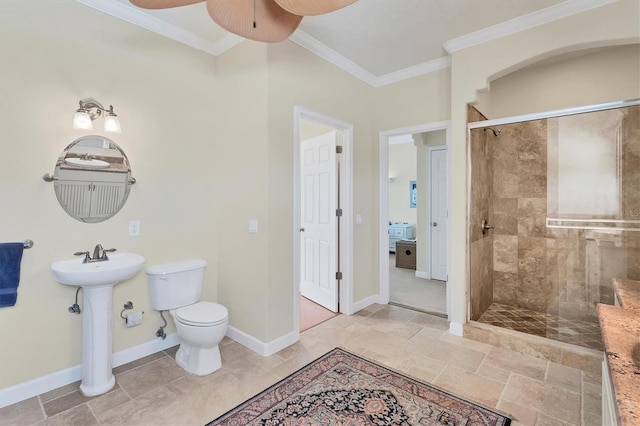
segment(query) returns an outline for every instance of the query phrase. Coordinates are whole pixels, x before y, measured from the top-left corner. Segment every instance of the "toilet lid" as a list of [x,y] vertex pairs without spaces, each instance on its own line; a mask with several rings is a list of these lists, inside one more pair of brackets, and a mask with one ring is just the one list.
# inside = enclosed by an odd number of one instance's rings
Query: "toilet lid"
[[211,302],[198,302],[198,303],[180,308],[175,311],[174,316],[177,320],[186,325],[203,326],[209,326],[218,324],[224,322],[228,317],[228,312],[226,308],[219,304]]

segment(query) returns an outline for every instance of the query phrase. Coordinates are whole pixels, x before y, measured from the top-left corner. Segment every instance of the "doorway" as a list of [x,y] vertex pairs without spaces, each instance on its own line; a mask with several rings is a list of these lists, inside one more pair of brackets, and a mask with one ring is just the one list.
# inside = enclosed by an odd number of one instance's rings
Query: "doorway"
[[352,125],[296,105],[294,112],[294,305],[296,330],[302,331],[339,313],[352,313],[352,196],[351,153]]
[[448,216],[448,177],[449,173],[447,150],[449,142],[449,121],[381,132],[380,140],[380,303],[390,303],[446,317],[450,311],[449,286],[447,282],[447,268],[449,233],[447,228]]

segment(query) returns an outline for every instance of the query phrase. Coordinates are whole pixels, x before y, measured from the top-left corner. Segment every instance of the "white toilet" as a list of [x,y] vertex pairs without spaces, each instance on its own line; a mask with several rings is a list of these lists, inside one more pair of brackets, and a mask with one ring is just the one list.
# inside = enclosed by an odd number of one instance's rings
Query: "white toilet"
[[146,271],[149,280],[152,305],[153,309],[160,311],[168,310],[173,318],[175,323],[180,344],[179,349],[176,354],[176,362],[189,373],[200,376],[209,374],[219,369],[222,364],[218,345],[225,335],[228,325],[228,310],[223,306],[216,303],[200,301],[202,289],[204,273],[207,263],[204,259],[192,259],[149,267]]

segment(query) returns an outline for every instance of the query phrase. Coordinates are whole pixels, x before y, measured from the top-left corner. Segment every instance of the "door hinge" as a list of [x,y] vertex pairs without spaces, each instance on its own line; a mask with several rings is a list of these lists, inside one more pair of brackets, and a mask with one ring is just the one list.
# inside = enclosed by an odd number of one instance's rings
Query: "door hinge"
[[342,280],[342,272],[336,272],[336,280]]
[[336,145],[336,153],[339,154],[343,153],[343,147],[339,145]]
[[339,209],[336,209],[336,216],[338,217],[342,217],[343,213],[342,209],[341,208],[337,208]]

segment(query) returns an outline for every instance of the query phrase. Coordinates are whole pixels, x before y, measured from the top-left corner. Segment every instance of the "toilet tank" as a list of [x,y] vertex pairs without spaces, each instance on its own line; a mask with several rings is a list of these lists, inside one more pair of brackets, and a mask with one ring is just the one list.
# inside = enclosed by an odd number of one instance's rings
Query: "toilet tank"
[[199,301],[201,297],[204,273],[207,263],[205,259],[192,259],[174,262],[148,267],[146,271],[148,277],[150,288],[152,308],[159,311],[175,309],[185,306],[193,304]]

